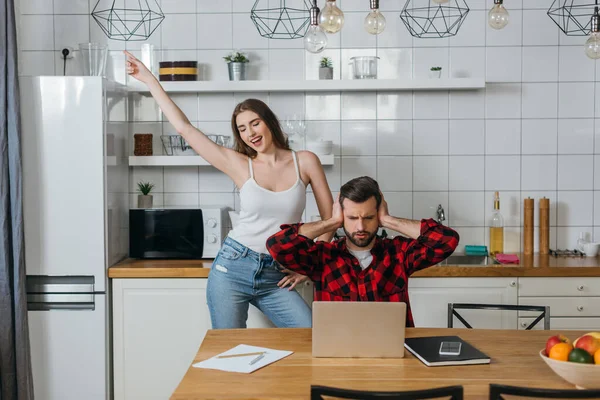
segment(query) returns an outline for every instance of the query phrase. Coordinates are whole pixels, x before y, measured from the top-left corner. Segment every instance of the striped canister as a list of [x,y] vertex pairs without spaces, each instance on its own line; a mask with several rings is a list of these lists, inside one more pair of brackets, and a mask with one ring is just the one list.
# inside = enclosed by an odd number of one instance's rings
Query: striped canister
[[159,81],[196,81],[198,73],[197,61],[163,61],[159,63]]

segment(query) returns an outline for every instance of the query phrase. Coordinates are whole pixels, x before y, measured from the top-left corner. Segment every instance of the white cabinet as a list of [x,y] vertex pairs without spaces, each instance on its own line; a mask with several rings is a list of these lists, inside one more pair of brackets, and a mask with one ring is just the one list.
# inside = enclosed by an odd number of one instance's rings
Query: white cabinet
[[[113,332],[114,396],[115,400],[160,399],[168,399],[173,392],[192,362],[207,331],[211,326],[210,316],[206,299],[206,291],[207,279],[199,278],[165,279],[147,278],[149,279],[113,279]],[[260,328],[273,327],[272,323],[255,307],[250,306],[247,324],[248,328]],[[308,304],[312,303],[313,283],[308,283],[301,286],[298,290]]]
[[179,383],[194,358],[206,332],[210,327],[210,317],[206,303],[206,279],[113,279],[113,338],[114,388],[115,400],[160,399],[168,399]]
[[[550,329],[600,330],[600,278],[594,277],[566,277],[564,278],[519,278],[519,296],[518,300],[520,305],[538,305],[550,307]],[[519,328],[522,329],[523,324],[532,319],[531,313],[520,312]]]
[[[448,303],[476,303],[499,304],[517,304],[517,278],[409,278],[409,292],[410,302],[416,327],[447,327]],[[478,310],[461,310],[460,314],[475,328],[498,329],[517,329],[517,313],[512,311]],[[462,323],[455,318],[454,327],[465,327]]]

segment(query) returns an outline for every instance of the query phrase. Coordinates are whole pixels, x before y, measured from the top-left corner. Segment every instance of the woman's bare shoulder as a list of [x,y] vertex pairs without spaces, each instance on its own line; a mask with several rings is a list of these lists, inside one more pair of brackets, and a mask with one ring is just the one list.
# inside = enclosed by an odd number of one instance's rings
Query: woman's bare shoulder
[[310,151],[306,150],[300,150],[302,151],[297,151],[298,159],[300,163],[305,165],[306,167],[310,167],[314,168],[317,167],[321,167],[321,163],[319,157],[314,153]]

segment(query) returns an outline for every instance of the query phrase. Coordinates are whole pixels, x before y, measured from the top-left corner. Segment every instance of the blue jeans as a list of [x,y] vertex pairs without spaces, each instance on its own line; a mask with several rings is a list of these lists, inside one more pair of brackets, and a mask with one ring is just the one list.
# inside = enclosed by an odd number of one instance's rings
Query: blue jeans
[[248,315],[249,303],[261,310],[277,327],[311,327],[312,321],[311,310],[301,296],[294,290],[290,291],[286,288],[281,288],[276,285],[285,275],[281,270],[279,264],[269,255],[255,252],[227,236],[214,261],[209,275],[207,287],[207,300],[213,329],[222,329],[245,328]]

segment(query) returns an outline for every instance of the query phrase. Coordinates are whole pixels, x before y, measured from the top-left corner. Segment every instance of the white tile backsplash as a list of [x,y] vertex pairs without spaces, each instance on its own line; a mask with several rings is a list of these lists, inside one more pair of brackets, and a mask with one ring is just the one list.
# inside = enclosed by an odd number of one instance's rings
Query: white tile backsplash
[[594,186],[594,157],[591,155],[558,155],[558,190],[592,190]]
[[376,119],[377,111],[376,109],[377,105],[377,98],[375,92],[360,93],[353,93],[342,93],[341,98],[341,102],[342,120],[355,120]]
[[[233,29],[221,29],[224,27],[233,25],[233,15],[228,13],[218,14],[207,14],[199,13],[197,16],[197,41],[198,49],[233,49]],[[227,55],[227,50],[222,50],[222,56]],[[218,34],[214,34],[214,32],[219,32]]]
[[486,81],[491,82],[521,82],[522,76],[521,72],[522,60],[522,47],[518,46],[513,46],[511,47],[488,47],[486,50]]
[[196,13],[196,0],[161,0],[161,8],[164,14],[168,14],[172,13],[187,14],[192,14]]
[[520,190],[520,178],[521,174],[520,163],[520,156],[486,156],[485,175],[485,190],[502,190],[504,191],[509,190]]
[[593,223],[593,191],[559,191],[557,199],[558,204],[557,213],[557,224],[559,227],[564,226],[591,226]]
[[454,155],[483,155],[485,152],[485,122],[482,118],[481,120],[450,120],[449,125],[449,154]]
[[522,121],[522,154],[557,154],[557,128],[558,124],[556,119],[527,119]]
[[369,34],[363,27],[363,22],[367,12],[344,12],[345,18],[344,26],[340,32],[328,36],[340,36],[342,48],[374,48],[376,45],[376,36]]
[[[269,52],[268,67],[269,75],[268,79],[273,80],[300,80],[304,79],[305,73],[304,69],[305,51],[302,49],[271,49]],[[317,66],[313,64],[312,69],[316,71],[318,70]]]
[[522,47],[522,78],[523,82],[550,82],[557,81],[558,77],[558,65],[559,61],[558,52],[558,46],[541,46],[537,47],[533,46],[529,47]]
[[481,47],[454,47],[449,49],[450,59],[449,78],[482,78],[486,76],[485,68],[486,70],[485,55],[485,48]]
[[378,182],[382,191],[412,191],[413,161],[411,156],[405,156],[383,157],[377,157]]
[[341,182],[344,183],[356,177],[363,176],[376,176],[377,172],[376,157],[370,156],[364,156],[362,157],[343,157],[341,163]]
[[447,191],[448,189],[449,177],[447,172],[448,170],[448,156],[413,156],[413,186],[415,191]]
[[377,96],[377,118],[381,120],[384,119],[412,119],[413,111],[413,99],[412,92],[402,92],[398,93],[380,92]]
[[522,114],[523,118],[551,118],[556,117],[558,97],[558,87],[557,83],[522,83]]
[[[377,35],[377,47],[380,48],[404,48],[402,47],[412,48],[413,42],[413,38],[409,33],[401,19],[396,17],[395,13],[390,14],[383,14],[386,18],[386,25],[385,29],[381,34]],[[380,2],[380,10],[383,10],[384,4],[393,2]]]
[[485,105],[486,107],[485,118],[521,118],[521,84],[509,83],[498,83],[496,84],[490,83],[486,85],[486,90]]
[[233,94],[231,93],[216,93],[212,94],[198,94],[198,121],[231,121],[232,114],[235,106]]
[[165,18],[160,27],[162,32],[162,40],[161,47],[165,48],[181,50],[192,49],[198,49],[197,36],[197,19],[195,14],[165,14]]
[[413,121],[377,121],[377,156],[409,155],[413,154]]
[[521,190],[533,191],[550,190],[556,190],[557,186],[557,167],[558,163],[556,155],[522,155],[522,161],[521,184]]
[[454,191],[449,193],[449,198],[448,221],[449,225],[459,227],[463,226],[472,227],[483,226],[485,225],[484,216],[484,192],[468,192]]
[[485,114],[485,91],[481,90],[481,91],[472,92],[462,91],[451,91],[449,95],[449,117],[452,119],[465,119],[484,118]]
[[484,166],[485,164],[483,156],[449,156],[449,191],[458,191],[462,190],[469,191],[484,191]]
[[[520,251],[522,198],[547,196],[551,203],[551,246],[573,247],[579,231],[600,232],[600,132],[600,86],[594,82],[600,74],[600,64],[588,59],[583,52],[584,37],[566,37],[547,15],[548,0],[511,0],[505,4],[511,16],[507,28],[496,31],[487,26],[488,3],[481,0],[468,1],[471,10],[457,36],[447,39],[414,39],[398,16],[404,3],[382,2],[381,9],[387,18],[387,29],[379,36],[368,35],[361,26],[368,7],[362,0],[340,0],[347,23],[339,34],[329,35],[329,47],[321,54],[309,54],[303,48],[302,40],[271,40],[261,37],[249,16],[253,2],[238,0],[211,2],[192,0],[161,0],[166,19],[146,42],[126,42],[108,39],[89,15],[96,0],[20,0],[20,75],[63,75],[59,50],[66,45],[76,48],[78,43],[90,41],[108,44],[111,51],[106,74],[120,82],[126,81],[121,49],[130,49],[138,56],[141,43],[154,43],[158,60],[198,59],[199,80],[228,81],[227,65],[222,58],[232,50],[246,51],[250,58],[249,79],[293,80],[318,79],[318,62],[323,55],[333,58],[335,79],[349,79],[349,57],[368,55],[379,56],[379,79],[428,79],[430,66],[442,66],[442,77],[474,77],[487,79],[486,88],[480,90],[372,92],[179,94],[172,97],[194,125],[206,132],[231,135],[231,114],[236,103],[252,96],[264,100],[282,121],[291,114],[304,115],[307,121],[306,140],[332,140],[335,165],[323,167],[334,196],[342,183],[359,175],[377,177],[392,212],[404,218],[432,218],[439,203],[446,209],[446,223],[457,228],[462,237],[459,252],[467,244],[489,244],[489,223],[495,190],[501,191],[501,207],[506,223],[505,251]],[[155,183],[155,205],[222,205],[239,208],[239,195],[229,177],[211,167],[153,168],[130,168],[130,205],[137,206],[136,182],[144,179]],[[129,149],[133,148],[133,133],[154,133],[154,154],[163,154],[160,134],[176,134],[151,97],[132,94],[129,102],[130,138]],[[78,55],[67,63],[67,75],[80,75]],[[306,216],[318,212],[309,186]]]
[[401,48],[397,49],[385,48],[378,49],[377,54],[379,58],[378,63],[378,79],[412,79],[412,71],[413,53],[412,48]]
[[415,92],[413,100],[414,107],[413,108],[413,115],[415,120],[425,119],[424,120],[442,119],[440,120],[448,119],[449,113],[449,96],[447,91],[436,91],[434,92]]
[[181,193],[188,193],[190,192],[199,193],[199,181],[198,177],[199,171],[199,167],[195,166],[184,167],[164,167],[164,192]]
[[521,120],[507,120],[497,119],[499,120],[486,119],[485,134],[486,154],[497,155],[520,154],[521,132]]
[[29,50],[54,50],[55,46],[54,41],[54,17],[51,15],[22,15],[20,18],[20,37],[19,48],[24,51]]
[[558,45],[559,30],[553,21],[549,18],[547,14],[534,10],[523,10],[523,33],[522,44],[526,46],[545,46]]
[[576,46],[559,46],[559,81],[581,81],[583,82],[594,81],[595,69],[595,63],[590,61],[583,50],[583,44]]
[[594,99],[595,95],[594,90],[594,85],[589,83],[573,83],[563,82],[558,85],[559,112],[558,114],[559,118],[590,118],[594,117]]
[[418,155],[444,155],[448,154],[448,120],[415,120],[413,123],[413,154]]
[[343,121],[341,126],[342,148],[342,156],[365,156],[376,155],[377,145],[377,125],[376,121],[366,121]]
[[558,119],[558,154],[592,154],[594,151],[594,119]]

